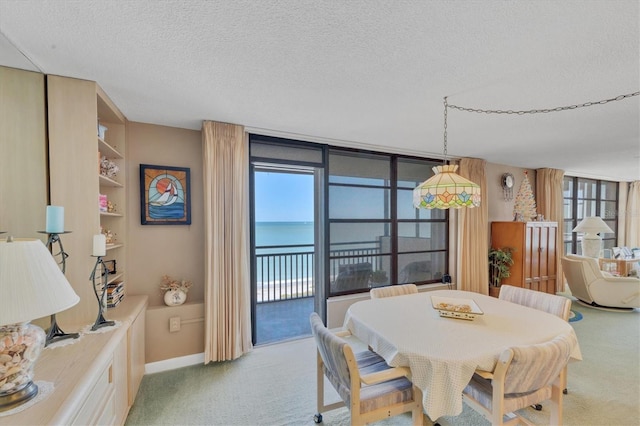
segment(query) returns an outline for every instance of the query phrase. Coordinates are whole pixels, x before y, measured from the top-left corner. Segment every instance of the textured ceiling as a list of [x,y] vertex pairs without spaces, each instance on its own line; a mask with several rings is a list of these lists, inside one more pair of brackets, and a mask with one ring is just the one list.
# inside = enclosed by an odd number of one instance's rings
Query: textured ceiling
[[[427,1],[320,0],[184,1],[87,0],[69,1],[0,0],[0,64],[97,81],[130,120],[199,130],[203,119],[243,124],[254,131],[351,146],[441,157],[443,150],[443,96],[452,104],[483,109],[524,110],[579,104],[639,91],[640,84],[639,2],[635,0]],[[571,174],[627,181],[640,179],[640,96],[581,109],[534,115],[491,115],[449,110],[448,153],[452,156],[480,157],[494,163],[530,168],[549,167],[562,169]]]

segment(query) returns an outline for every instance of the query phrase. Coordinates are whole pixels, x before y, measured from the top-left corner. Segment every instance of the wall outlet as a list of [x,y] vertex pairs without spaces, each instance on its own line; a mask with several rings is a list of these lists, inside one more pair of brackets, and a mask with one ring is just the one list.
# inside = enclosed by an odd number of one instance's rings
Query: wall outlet
[[171,317],[169,320],[169,331],[172,332],[176,332],[180,331],[181,325],[181,321],[180,317]]

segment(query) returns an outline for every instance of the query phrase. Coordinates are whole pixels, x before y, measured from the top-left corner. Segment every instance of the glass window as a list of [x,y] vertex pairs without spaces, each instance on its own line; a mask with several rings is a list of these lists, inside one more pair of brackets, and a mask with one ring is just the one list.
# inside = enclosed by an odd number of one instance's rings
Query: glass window
[[582,179],[578,179],[577,185],[578,193],[574,195],[578,198],[586,198],[595,199],[596,197],[597,186],[597,182],[592,180]]
[[[330,252],[330,294],[343,294],[367,290],[371,287],[401,283],[408,279],[421,282],[437,282],[446,271],[448,243],[448,211],[417,209],[413,206],[413,189],[433,174],[431,168],[440,162],[398,156],[364,153],[332,148],[329,155],[329,197],[328,201]],[[417,278],[408,271],[421,271],[425,272]]]
[[602,235],[604,248],[615,247],[617,242],[618,204],[618,182],[604,181],[566,176],[563,183],[564,203],[563,209],[564,213],[564,247],[565,253],[571,253],[582,254],[580,242],[582,235],[571,231],[586,217],[597,216],[601,217],[614,232]]
[[386,219],[390,218],[390,211],[389,190],[381,188],[360,187],[331,185],[329,188],[329,215],[330,219]]
[[363,254],[368,255],[382,253],[391,253],[389,225],[381,222],[377,223],[339,222],[330,223],[330,245],[331,257],[352,256],[356,254]]
[[427,253],[403,254],[398,256],[398,267],[399,271],[398,284],[410,283],[414,283],[434,281],[441,281],[443,274],[447,271],[446,262],[446,255],[442,252],[436,252],[432,253]]
[[321,147],[308,144],[305,146],[299,144],[295,145],[284,143],[277,143],[278,139],[266,136],[251,135],[250,153],[251,157],[270,159],[282,160],[294,162],[311,163],[322,164],[322,154],[323,152]]
[[361,291],[367,291],[373,287],[387,285],[390,283],[390,268],[391,260],[390,256],[374,256],[366,259],[358,258],[352,258],[332,259],[330,263],[330,292],[333,294],[349,293]]
[[359,185],[388,186],[390,179],[390,157],[384,156],[369,154],[363,154],[345,151],[340,152],[332,150],[329,155],[329,182],[346,184]]
[[419,251],[444,250],[447,245],[447,237],[448,233],[447,224],[443,222],[439,223],[401,222],[398,225],[398,252]]
[[417,160],[403,159],[399,159],[397,165],[397,184],[398,188],[412,189],[416,187],[420,184],[434,175],[432,168],[436,163]]

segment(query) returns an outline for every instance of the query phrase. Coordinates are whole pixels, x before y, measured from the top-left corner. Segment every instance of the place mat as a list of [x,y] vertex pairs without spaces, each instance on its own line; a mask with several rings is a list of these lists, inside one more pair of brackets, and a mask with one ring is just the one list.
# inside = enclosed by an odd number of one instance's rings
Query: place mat
[[0,417],[9,416],[20,412],[29,408],[35,404],[44,400],[52,393],[54,389],[54,385],[52,382],[40,381],[36,381],[35,383],[38,387],[38,392],[36,396],[30,400],[12,409],[6,411],[0,412]]

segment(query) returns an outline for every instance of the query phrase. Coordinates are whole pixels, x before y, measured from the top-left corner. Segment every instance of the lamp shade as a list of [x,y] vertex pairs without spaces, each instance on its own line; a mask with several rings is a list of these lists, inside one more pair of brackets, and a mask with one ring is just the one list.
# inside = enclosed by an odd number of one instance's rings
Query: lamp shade
[[413,203],[415,208],[425,208],[430,209],[435,208],[442,209],[468,207],[476,207],[480,205],[480,186],[455,173],[458,168],[458,165],[445,165],[441,166],[436,166],[432,168],[435,174],[413,190]]
[[587,234],[608,233],[615,233],[598,215],[593,217],[585,217],[571,232],[579,232]]
[[68,309],[78,303],[80,299],[73,289],[60,269],[54,258],[41,240],[35,239],[16,239],[12,241],[0,240],[0,325],[23,323]]

